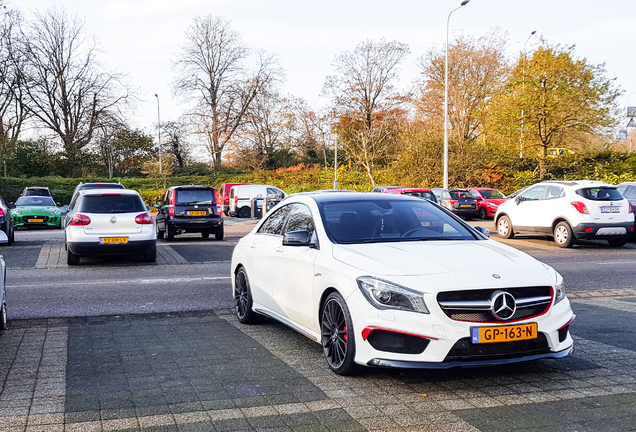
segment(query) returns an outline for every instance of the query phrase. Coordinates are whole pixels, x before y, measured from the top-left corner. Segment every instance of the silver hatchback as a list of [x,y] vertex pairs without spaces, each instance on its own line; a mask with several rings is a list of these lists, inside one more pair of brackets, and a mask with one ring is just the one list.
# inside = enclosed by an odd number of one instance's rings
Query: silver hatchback
[[156,262],[156,235],[153,221],[144,202],[137,191],[128,189],[88,189],[80,191],[75,206],[66,216],[65,235],[68,265],[78,265],[81,256],[98,255],[140,255],[145,262]]

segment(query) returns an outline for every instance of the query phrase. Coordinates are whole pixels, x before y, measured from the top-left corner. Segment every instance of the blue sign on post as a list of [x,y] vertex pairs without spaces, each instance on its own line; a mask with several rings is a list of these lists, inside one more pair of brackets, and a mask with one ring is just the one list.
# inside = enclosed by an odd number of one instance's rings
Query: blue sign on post
[[622,139],[627,139],[627,131],[625,130],[621,130],[619,133],[619,139],[624,140]]

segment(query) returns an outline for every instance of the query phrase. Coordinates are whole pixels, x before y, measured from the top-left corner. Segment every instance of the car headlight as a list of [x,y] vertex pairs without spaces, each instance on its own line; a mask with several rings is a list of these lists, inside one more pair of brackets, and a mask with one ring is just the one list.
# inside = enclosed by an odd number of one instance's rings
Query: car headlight
[[15,215],[21,215],[21,211],[18,209],[13,209],[12,212]]
[[496,209],[500,206],[498,204],[494,203],[488,203],[488,206],[491,208]]
[[367,300],[375,307],[379,309],[395,309],[404,310],[428,314],[429,312],[424,301],[423,294],[421,293],[393,283],[367,276],[357,278],[358,286]]
[[555,298],[555,305],[562,300],[566,298],[564,286],[564,280],[560,273],[558,273],[555,269],[545,263],[544,265],[553,275],[554,280]]
[[50,215],[57,215],[61,213],[59,209],[54,209],[50,211]]

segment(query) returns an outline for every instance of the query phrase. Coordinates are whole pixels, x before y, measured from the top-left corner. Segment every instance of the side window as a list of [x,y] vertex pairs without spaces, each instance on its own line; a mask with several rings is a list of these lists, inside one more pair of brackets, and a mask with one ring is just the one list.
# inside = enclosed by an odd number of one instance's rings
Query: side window
[[274,188],[267,188],[267,198],[274,198],[279,199],[283,198],[283,194],[281,190]]
[[545,189],[545,186],[538,186],[528,189],[528,191],[524,194],[523,195],[523,200],[539,200],[543,193]]
[[549,199],[554,199],[559,198],[564,196],[564,191],[561,187],[557,186],[550,186],[547,191],[545,198],[546,200]]
[[292,205],[287,205],[274,212],[267,215],[267,218],[259,228],[258,233],[265,234],[282,235],[284,223],[288,215],[292,208]]
[[169,203],[169,197],[168,199],[169,191],[170,190],[167,190],[164,195],[162,200],[162,204],[165,205]]
[[306,230],[310,233],[310,239],[315,230],[314,222],[313,217],[309,208],[304,205],[300,204],[294,204],[290,213],[288,219],[285,229],[285,233],[291,231]]

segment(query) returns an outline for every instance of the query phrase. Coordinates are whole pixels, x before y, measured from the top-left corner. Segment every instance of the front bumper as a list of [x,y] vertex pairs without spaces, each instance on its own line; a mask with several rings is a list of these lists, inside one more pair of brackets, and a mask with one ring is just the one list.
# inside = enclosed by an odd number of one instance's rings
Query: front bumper
[[[61,215],[42,216],[26,215],[19,216],[13,216],[14,227],[24,227],[29,228],[29,227],[52,228],[59,228],[61,224]],[[42,220],[42,222],[29,222],[32,220]]]

